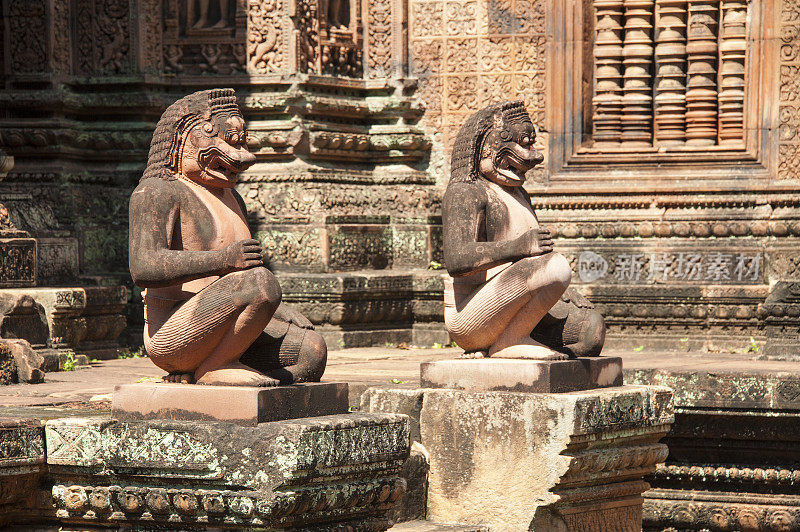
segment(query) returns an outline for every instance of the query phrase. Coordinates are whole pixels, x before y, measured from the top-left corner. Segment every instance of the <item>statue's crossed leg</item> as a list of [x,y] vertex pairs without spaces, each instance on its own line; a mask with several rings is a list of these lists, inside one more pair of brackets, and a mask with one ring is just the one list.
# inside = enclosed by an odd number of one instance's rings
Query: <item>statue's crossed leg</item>
[[277,280],[266,268],[257,267],[228,274],[215,281],[179,306],[165,312],[149,308],[145,299],[146,315],[145,346],[150,357],[157,366],[172,374],[180,375],[179,380],[184,380],[186,374],[193,374],[197,383],[258,386],[278,385],[279,381],[239,362],[239,358],[262,332],[280,303],[281,293]]
[[479,286],[469,295],[459,302],[457,295],[456,306],[446,308],[445,315],[446,326],[454,340],[467,351],[487,351],[490,356],[502,358],[564,359],[567,355],[557,352],[532,338],[530,334],[533,329],[558,300],[569,285],[571,270],[566,259],[558,253],[549,253],[544,255],[519,260],[484,284]]

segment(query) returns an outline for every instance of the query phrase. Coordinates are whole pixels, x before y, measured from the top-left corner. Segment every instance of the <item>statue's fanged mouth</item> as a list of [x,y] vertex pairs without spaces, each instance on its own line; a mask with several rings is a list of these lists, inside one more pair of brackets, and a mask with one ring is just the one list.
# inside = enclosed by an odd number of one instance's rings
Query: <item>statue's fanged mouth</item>
[[214,178],[230,181],[235,181],[238,174],[248,166],[228,155],[227,153],[216,146],[210,146],[201,150],[198,154],[198,161],[203,169]]
[[[498,152],[494,160],[494,163],[498,173],[504,178],[513,182],[525,181],[525,173],[541,161],[541,157],[537,157],[536,151],[530,150],[525,150],[520,147],[515,149],[508,146],[503,146]],[[520,149],[525,152],[526,157],[524,158],[517,153]]]

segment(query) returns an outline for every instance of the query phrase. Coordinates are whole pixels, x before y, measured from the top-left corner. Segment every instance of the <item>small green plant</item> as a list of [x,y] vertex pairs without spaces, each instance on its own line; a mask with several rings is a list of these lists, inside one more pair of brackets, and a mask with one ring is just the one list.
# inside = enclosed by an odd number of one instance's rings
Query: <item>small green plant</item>
[[644,348],[644,346],[642,345],[636,347],[635,348],[634,346],[633,351],[638,352],[642,351]]
[[73,352],[67,352],[63,354],[62,367],[62,371],[75,371],[77,363]]
[[118,355],[118,359],[126,359],[141,358],[145,356],[144,346],[139,346],[138,348],[121,351]]
[[439,270],[443,269],[443,265],[439,262],[435,261],[430,261],[430,262],[427,269],[430,270]]
[[458,347],[457,343],[453,340],[449,345],[449,347],[456,348],[454,347]]
[[391,342],[387,341],[385,343],[385,348],[395,348],[396,346],[397,345]]
[[355,405],[351,405],[348,409],[348,412],[356,412],[360,410],[360,407]]
[[684,337],[679,340],[683,343],[684,343],[688,342],[689,338],[688,337]]
[[406,382],[400,379],[395,378],[390,380],[390,382],[394,384],[402,384]]
[[337,341],[337,344],[339,348],[344,348],[345,346],[345,342],[343,338],[339,338]]
[[441,349],[445,347],[445,346],[437,342],[435,342],[432,344],[432,348],[435,349]]
[[750,345],[747,352],[758,353],[758,347],[753,337],[752,336],[748,339],[750,340]]
[[157,382],[161,382],[159,381],[163,380],[159,377],[143,377],[136,380],[136,383]]

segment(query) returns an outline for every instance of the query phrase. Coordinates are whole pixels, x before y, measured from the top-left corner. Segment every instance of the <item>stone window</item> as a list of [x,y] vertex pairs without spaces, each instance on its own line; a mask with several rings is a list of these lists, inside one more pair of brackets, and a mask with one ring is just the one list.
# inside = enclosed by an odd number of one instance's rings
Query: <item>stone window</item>
[[774,0],[585,0],[581,3],[559,0],[551,21],[554,37],[550,53],[552,107],[548,122],[551,133],[550,166],[555,178],[613,163],[631,175],[657,178],[655,169],[671,168],[674,176],[730,176],[730,166],[748,169],[748,178],[769,177],[772,101],[770,77],[778,56],[775,42]]

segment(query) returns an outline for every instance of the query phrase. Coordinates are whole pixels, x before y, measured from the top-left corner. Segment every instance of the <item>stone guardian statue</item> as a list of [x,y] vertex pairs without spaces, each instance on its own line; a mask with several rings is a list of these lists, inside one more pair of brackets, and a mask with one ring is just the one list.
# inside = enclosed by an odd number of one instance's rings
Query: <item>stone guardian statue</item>
[[325,368],[327,350],[324,341],[305,317],[281,301],[281,289],[274,275],[264,266],[261,246],[247,228],[245,202],[234,189],[238,175],[256,161],[247,148],[245,125],[233,89],[213,89],[190,94],[169,106],[157,124],[151,145],[147,167],[130,200],[130,272],[135,283],[145,289],[143,295],[145,320],[144,343],[151,361],[169,373],[165,380],[185,383],[260,386],[319,380]]
[[571,268],[565,257],[553,250],[554,243],[550,232],[540,226],[529,196],[523,187],[526,173],[544,159],[534,147],[535,129],[522,101],[494,104],[472,115],[460,129],[453,147],[450,179],[443,201],[444,262],[450,277],[445,280],[445,324],[450,335],[466,352],[484,356],[549,360],[599,354],[605,338],[605,325],[602,317],[583,296],[568,288],[571,278]]

